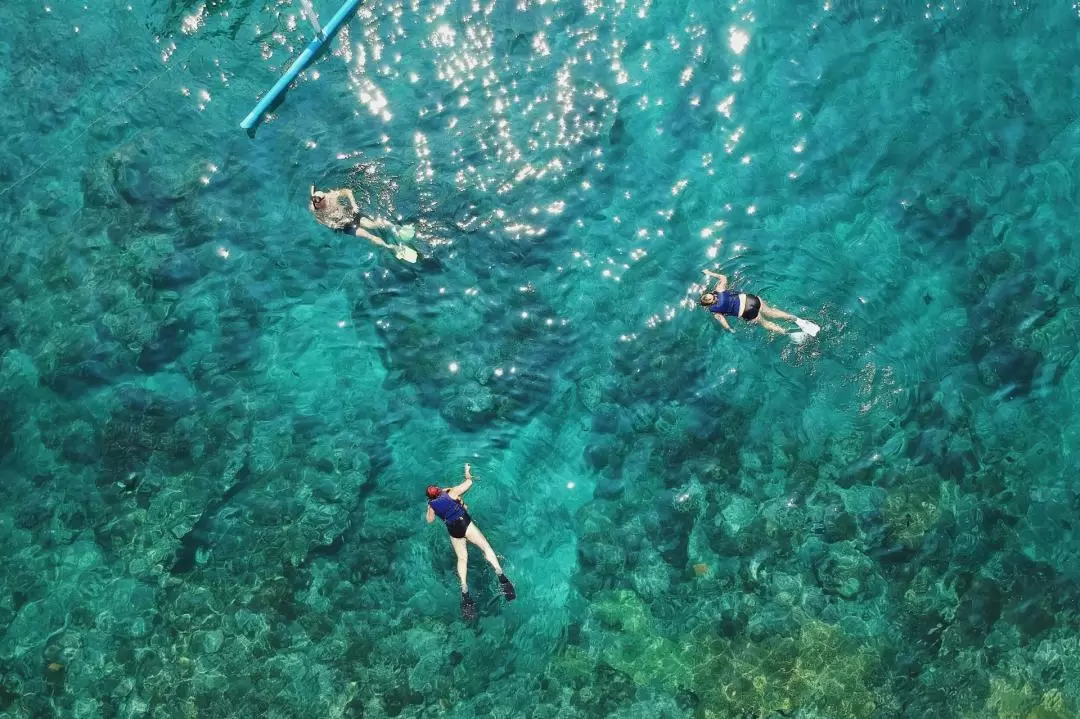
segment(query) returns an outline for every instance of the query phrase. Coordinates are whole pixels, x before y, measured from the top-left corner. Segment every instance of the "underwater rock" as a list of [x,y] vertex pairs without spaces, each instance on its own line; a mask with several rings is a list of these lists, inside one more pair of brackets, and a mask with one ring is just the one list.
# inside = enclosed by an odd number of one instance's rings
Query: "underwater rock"
[[626,132],[624,119],[617,114],[608,133],[608,139],[609,145],[613,148],[617,148],[623,143]]
[[1001,388],[999,392],[1003,399],[1014,396],[1025,396],[1030,394],[1043,357],[1042,353],[1029,349],[1019,349],[1010,344],[999,344],[990,349],[978,364],[979,375],[984,385],[993,388]]
[[969,237],[977,224],[982,218],[982,214],[973,210],[966,200],[960,197],[948,198],[922,198],[909,205],[901,216],[899,224],[902,231],[913,234],[917,241],[946,240],[952,242],[959,242]]
[[215,654],[220,650],[224,642],[224,633],[220,630],[213,630],[209,631],[201,631],[195,632],[191,639],[191,648],[196,652],[200,654]]
[[72,365],[61,367],[45,375],[43,379],[46,385],[60,396],[66,399],[75,399],[80,397],[88,391],[94,389],[109,385],[120,380],[124,374],[120,369],[100,360],[91,359]]
[[121,208],[121,201],[107,169],[100,163],[87,163],[82,172],[80,179],[83,206],[88,209],[107,210],[114,211]]
[[177,290],[199,279],[202,275],[202,269],[197,262],[186,253],[175,253],[165,260],[151,271],[151,275],[153,286],[158,289]]
[[949,447],[942,458],[933,465],[943,478],[959,484],[968,476],[974,473],[979,465],[975,452],[969,449],[958,451],[952,451]]
[[31,494],[22,498],[14,515],[14,524],[21,529],[30,530],[43,526],[52,515],[55,508],[55,499],[49,496],[38,494]]
[[907,452],[909,457],[922,464],[928,464],[933,462],[938,458],[944,455],[946,443],[950,435],[949,431],[943,428],[932,427],[922,431],[907,445]]
[[637,566],[630,574],[631,584],[641,597],[652,600],[659,600],[665,598],[671,588],[672,571],[655,550],[649,550],[641,553]]
[[591,423],[592,432],[596,434],[614,434],[618,432],[619,426],[619,410],[618,406],[612,403],[603,402],[598,404],[592,412]]
[[846,541],[830,545],[826,554],[814,567],[815,575],[821,588],[826,592],[837,595],[845,599],[872,596],[877,593],[881,580],[875,571],[873,561],[858,549],[854,542]]
[[631,677],[634,684],[672,691],[681,688],[689,689],[693,679],[683,668],[693,664],[692,646],[679,645],[655,632],[649,612],[639,595],[632,591],[620,589],[600,592],[591,604],[592,611],[603,625],[615,631],[607,635],[609,639],[604,642],[601,657],[606,663]]
[[988,286],[996,279],[1012,271],[1015,261],[1014,256],[1003,249],[995,248],[983,255],[976,266],[975,272],[978,278]]
[[14,429],[18,420],[14,404],[5,398],[0,398],[0,459],[4,458],[11,453],[15,446]]
[[473,431],[495,419],[495,399],[491,389],[471,380],[463,385],[452,386],[447,389],[445,393],[450,395],[449,399],[441,404],[440,408],[442,416],[454,427],[464,430]]
[[1006,596],[997,582],[987,577],[975,576],[962,596],[956,611],[956,617],[953,627],[966,646],[980,646],[1002,614]]
[[620,476],[612,476],[608,473],[605,473],[600,476],[595,485],[593,496],[596,500],[616,501],[622,498],[625,493],[625,485]]
[[92,465],[100,459],[100,441],[97,430],[84,420],[76,420],[66,426],[60,454],[64,459],[75,464]]
[[115,153],[107,161],[115,191],[123,200],[129,204],[146,210],[153,214],[162,214],[180,202],[183,196],[183,191],[178,183],[167,177],[166,172],[170,169],[159,162],[158,153],[151,147],[149,138],[144,137],[140,139],[143,146],[133,151],[126,149]]
[[144,371],[151,374],[157,372],[180,357],[185,350],[189,328],[186,322],[178,321],[169,321],[159,327],[151,341],[143,347],[137,362],[138,367]]
[[1032,272],[1022,272],[1001,277],[975,298],[977,302],[969,312],[969,326],[980,335],[972,347],[972,359],[978,363],[988,351],[1001,344],[1008,345],[1015,324],[1022,322],[1024,317],[1044,309],[1045,303],[1037,292],[1038,280]]
[[989,693],[981,716],[1003,719],[1014,717],[1022,717],[1026,719],[1073,719],[1076,715],[1073,703],[1057,688],[1042,692],[1038,691],[1027,681],[1019,682],[1014,676],[991,676],[989,683]]
[[826,513],[822,535],[826,542],[832,543],[855,539],[858,534],[858,523],[855,517],[841,508],[836,511]]
[[593,512],[582,512],[577,516],[582,525],[577,542],[577,551],[580,570],[577,581],[590,586],[594,584],[603,585],[609,576],[620,576],[635,566],[637,556],[641,551],[650,547],[649,538],[643,529],[640,517],[618,526],[605,515]]
[[653,495],[651,503],[652,511],[646,513],[643,521],[649,537],[664,559],[671,567],[680,568],[686,566],[688,559],[689,538],[694,525],[694,515],[676,510],[675,492],[665,491]]
[[113,383],[124,373],[133,369],[129,362],[129,354],[114,341],[103,340],[90,325],[70,325],[58,338],[57,349],[51,358],[41,357],[37,362],[51,366],[53,370],[43,373],[42,379],[49,388],[68,399],[80,398],[86,391]]
[[611,437],[602,436],[586,446],[583,451],[584,457],[589,466],[599,471],[604,470],[617,474],[621,469],[624,457],[624,446]]
[[907,483],[890,490],[886,498],[883,512],[887,536],[891,542],[909,548],[915,548],[921,545],[925,536],[939,520],[942,512],[938,506],[940,494],[940,479],[933,475],[922,475],[910,479]]
[[321,435],[329,433],[327,421],[321,416],[317,414],[296,414],[291,417],[294,438],[294,442],[307,443],[315,442]]
[[1020,603],[1014,610],[1009,613],[1008,622],[1019,629],[1027,641],[1038,640],[1057,625],[1056,615],[1042,606],[1035,600]]
[[704,717],[820,716],[835,719],[869,719],[874,716],[896,716],[888,685],[883,681],[882,660],[871,648],[861,645],[836,627],[819,621],[808,621],[792,636],[770,636],[759,642],[701,642],[694,653],[693,690],[699,697]]
[[160,392],[156,392],[136,384],[127,383],[117,387],[114,394],[116,413],[126,413],[133,419],[146,415],[157,417],[164,417],[174,421],[191,412],[193,408],[190,400],[184,399],[178,399]]
[[140,388],[129,388],[119,391],[119,403],[113,409],[101,433],[99,453],[104,463],[105,471],[101,478],[101,484],[110,486],[121,483],[120,491],[132,491],[139,482],[139,474],[153,453],[160,452],[164,458],[189,460],[190,440],[184,433],[173,431],[188,404],[167,400]]

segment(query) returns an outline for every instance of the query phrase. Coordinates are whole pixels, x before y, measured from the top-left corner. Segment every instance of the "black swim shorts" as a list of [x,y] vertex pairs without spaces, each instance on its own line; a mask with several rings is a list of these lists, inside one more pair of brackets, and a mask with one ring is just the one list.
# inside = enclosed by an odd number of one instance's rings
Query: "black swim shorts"
[[359,230],[362,226],[363,213],[354,213],[346,224],[336,230],[339,232],[352,235],[356,235],[358,228]]
[[465,537],[466,531],[471,522],[471,518],[466,512],[463,516],[451,522],[446,525],[449,533],[451,537],[461,539]]
[[760,299],[758,296],[751,294],[746,294],[746,306],[741,316],[741,318],[748,322],[755,320],[759,315],[761,304]]

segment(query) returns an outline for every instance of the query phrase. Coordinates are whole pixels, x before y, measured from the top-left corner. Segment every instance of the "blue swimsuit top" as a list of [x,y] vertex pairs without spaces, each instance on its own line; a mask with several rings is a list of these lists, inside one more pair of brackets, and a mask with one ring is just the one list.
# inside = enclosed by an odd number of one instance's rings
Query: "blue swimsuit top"
[[451,497],[447,492],[443,492],[437,497],[429,501],[429,505],[436,515],[446,523],[450,524],[460,519],[466,515],[466,511],[462,503],[458,500]]
[[708,307],[709,311],[717,314],[721,314],[729,316],[738,316],[740,303],[739,297],[741,293],[731,290],[727,290],[717,294],[717,301],[712,305]]

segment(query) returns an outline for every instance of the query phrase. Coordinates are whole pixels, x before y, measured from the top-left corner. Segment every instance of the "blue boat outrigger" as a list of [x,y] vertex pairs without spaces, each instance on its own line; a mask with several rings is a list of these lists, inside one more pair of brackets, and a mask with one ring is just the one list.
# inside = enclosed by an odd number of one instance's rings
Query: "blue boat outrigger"
[[241,128],[250,132],[256,127],[264,114],[280,97],[323,47],[336,33],[358,6],[362,0],[346,0],[325,27],[316,30],[316,36],[303,52],[292,64],[286,72],[260,100],[255,107],[241,122]]

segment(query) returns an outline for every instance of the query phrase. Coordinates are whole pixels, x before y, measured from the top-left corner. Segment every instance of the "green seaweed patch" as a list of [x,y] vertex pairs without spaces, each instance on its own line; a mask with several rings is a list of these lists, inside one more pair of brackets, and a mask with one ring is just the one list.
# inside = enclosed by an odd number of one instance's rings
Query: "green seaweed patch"
[[581,648],[572,645],[567,647],[553,659],[550,666],[553,675],[561,679],[571,682],[577,681],[593,675],[597,666],[597,659]]
[[680,645],[656,633],[647,607],[640,597],[632,590],[620,589],[601,592],[592,606],[594,615],[611,633],[604,637],[600,655],[602,661],[630,677],[636,685],[671,691],[691,688],[695,659],[695,647],[689,644]]
[[710,719],[719,719],[736,716],[767,716],[778,712],[786,715],[796,711],[808,711],[835,719],[869,719],[875,712],[891,703],[891,698],[883,691],[884,683],[879,656],[868,647],[860,645],[834,626],[815,620],[805,624],[796,637],[775,637],[759,643],[747,642],[732,643],[716,640],[709,646],[699,646],[698,654],[703,658],[694,676],[694,690],[702,699],[700,716]]
[[939,481],[924,478],[920,481],[906,484],[889,491],[883,509],[884,519],[891,540],[906,547],[913,548],[920,546],[925,536],[937,523],[941,515],[939,502],[941,490]]
[[1059,690],[1053,689],[1040,693],[1029,683],[1020,683],[999,677],[992,677],[990,681],[990,691],[983,716],[999,719],[1074,719],[1076,713]]

